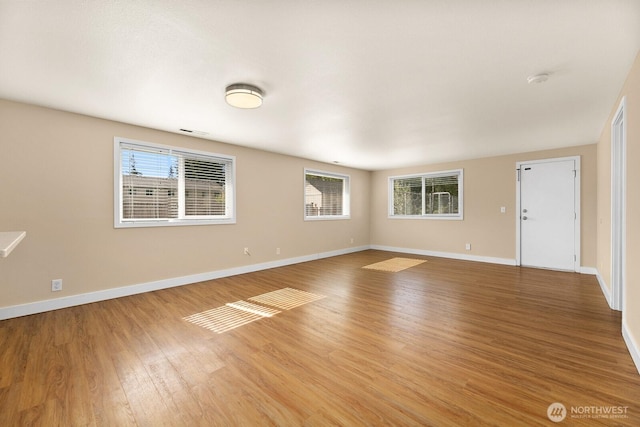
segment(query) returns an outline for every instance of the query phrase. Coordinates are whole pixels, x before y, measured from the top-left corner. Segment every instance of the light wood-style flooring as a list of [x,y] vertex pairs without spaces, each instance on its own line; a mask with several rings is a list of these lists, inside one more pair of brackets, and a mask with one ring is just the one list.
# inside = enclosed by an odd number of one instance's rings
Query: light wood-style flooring
[[[640,377],[622,340],[620,314],[609,309],[594,276],[391,253],[372,250],[35,315],[0,321],[0,426],[135,426],[431,426],[640,425]],[[185,317],[287,287],[326,297],[221,333],[184,321]],[[567,418],[560,425],[549,422],[547,408],[556,401],[568,408],[601,407],[626,407],[626,418]],[[426,259],[425,263],[394,273],[360,268],[397,256]]]

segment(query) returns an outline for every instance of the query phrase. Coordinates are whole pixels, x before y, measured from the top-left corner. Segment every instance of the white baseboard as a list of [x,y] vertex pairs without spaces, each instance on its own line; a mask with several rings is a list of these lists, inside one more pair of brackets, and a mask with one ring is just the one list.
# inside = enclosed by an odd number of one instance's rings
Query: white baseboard
[[623,319],[622,326],[622,335],[625,342],[638,372],[640,375],[640,347],[627,327],[626,323]]
[[[369,249],[454,259],[515,266],[517,261],[514,259],[491,257],[425,250],[377,245],[364,245],[355,247],[291,258],[191,275],[149,282],[53,299],[0,308],[0,320],[28,315],[95,302],[185,285],[268,269],[336,256],[363,251]],[[595,274],[608,302],[610,302],[610,297],[608,291],[596,269],[588,267],[582,267],[581,272],[585,274]]]
[[437,257],[480,262],[516,266],[516,260],[512,259],[471,255],[456,253],[442,252],[408,248],[403,248],[378,245],[370,245],[371,249],[379,250],[412,254]]
[[598,275],[599,274],[596,268],[592,267],[589,267],[581,266],[578,272],[582,274],[594,275]]
[[0,308],[0,320],[23,316],[106,300],[169,288],[247,273],[289,265],[361,251],[369,249],[369,246],[355,247],[291,258],[203,273],[166,279],[110,289],[24,304],[5,307]]
[[611,294],[608,287],[607,287],[606,283],[602,277],[599,272],[596,272],[596,278],[599,284],[603,294],[604,295],[607,302],[607,303],[611,309],[614,309],[612,305]]

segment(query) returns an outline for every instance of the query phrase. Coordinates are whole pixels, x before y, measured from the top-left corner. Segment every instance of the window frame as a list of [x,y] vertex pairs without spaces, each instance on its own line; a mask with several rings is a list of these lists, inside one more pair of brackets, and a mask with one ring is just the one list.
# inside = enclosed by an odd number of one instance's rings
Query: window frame
[[[161,227],[176,226],[231,224],[236,224],[236,157],[232,156],[180,147],[171,146],[114,136],[114,228]],[[135,146],[152,151],[157,150],[167,154],[190,155],[227,161],[230,165],[229,172],[225,177],[225,215],[210,215],[184,215],[184,208],[179,209],[179,218],[148,218],[124,219],[123,214],[124,200],[123,196],[122,165],[121,156],[123,144]],[[184,185],[179,185],[177,191],[179,203],[185,204]]]
[[[315,169],[305,168],[303,176],[303,216],[305,221],[339,220],[350,219],[350,175],[333,172],[322,171]],[[339,215],[307,215],[307,198],[306,189],[307,175],[312,175],[330,178],[341,179],[343,183],[342,200],[342,213]]]
[[[414,174],[394,176],[388,177],[388,218],[393,219],[425,219],[448,220],[464,220],[464,170],[461,168],[450,170],[429,172]],[[458,213],[448,214],[432,214],[424,213],[425,207],[425,179],[449,176],[453,176],[458,175]],[[411,178],[422,178],[422,214],[416,215],[399,215],[394,213],[394,182],[399,179],[408,179]]]

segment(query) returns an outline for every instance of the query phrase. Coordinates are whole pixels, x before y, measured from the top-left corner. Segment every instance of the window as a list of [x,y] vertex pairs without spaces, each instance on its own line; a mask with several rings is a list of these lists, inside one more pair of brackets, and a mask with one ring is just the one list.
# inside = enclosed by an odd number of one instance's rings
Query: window
[[134,227],[231,223],[235,223],[235,196],[234,191],[235,157],[181,149],[119,138],[114,138],[115,164],[115,227]]
[[349,202],[349,176],[324,172],[314,171],[305,169],[305,219],[342,219],[349,218],[350,213]]
[[463,169],[447,171],[389,178],[389,217],[413,218],[463,219]]

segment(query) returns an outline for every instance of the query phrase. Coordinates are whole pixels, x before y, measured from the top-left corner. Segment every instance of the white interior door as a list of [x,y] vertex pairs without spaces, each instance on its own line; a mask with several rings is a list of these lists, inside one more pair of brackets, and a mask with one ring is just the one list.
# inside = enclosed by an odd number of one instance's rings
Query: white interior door
[[519,164],[520,175],[519,184],[519,265],[559,270],[578,271],[579,263],[579,240],[575,233],[579,234],[578,219],[579,204],[576,192],[576,181],[579,181],[577,163],[579,159],[572,158],[568,159],[557,159]]

